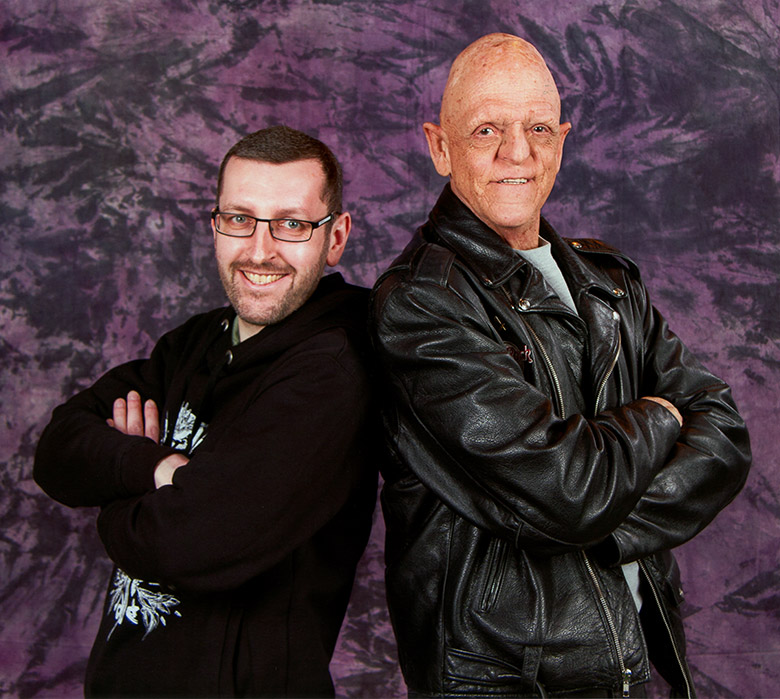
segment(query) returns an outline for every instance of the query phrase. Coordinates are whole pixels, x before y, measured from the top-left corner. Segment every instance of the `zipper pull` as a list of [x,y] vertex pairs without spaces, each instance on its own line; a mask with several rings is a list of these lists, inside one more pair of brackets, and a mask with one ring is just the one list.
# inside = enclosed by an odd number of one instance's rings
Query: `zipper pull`
[[626,698],[630,698],[630,682],[632,675],[632,671],[627,668],[622,672],[623,680],[622,693],[622,697]]

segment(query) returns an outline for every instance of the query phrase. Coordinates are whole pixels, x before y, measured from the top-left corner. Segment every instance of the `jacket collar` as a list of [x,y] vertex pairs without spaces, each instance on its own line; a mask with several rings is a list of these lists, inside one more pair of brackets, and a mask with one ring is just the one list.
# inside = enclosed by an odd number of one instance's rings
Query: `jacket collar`
[[[440,242],[449,248],[473,270],[485,286],[491,288],[499,287],[519,271],[528,277],[530,265],[507,244],[498,234],[483,223],[454,193],[448,183],[444,188],[423,229],[423,236],[431,242]],[[542,217],[540,235],[551,244],[553,255],[561,268],[575,300],[580,293],[595,287],[604,291],[611,297],[621,298],[625,291],[616,288],[613,281],[587,258],[591,253],[617,255],[617,251],[595,241],[563,240]]]
[[499,235],[484,224],[454,193],[448,182],[431,212],[424,234],[427,239],[431,239],[430,234],[438,238],[468,264],[486,286],[491,287],[500,286],[520,268],[526,264]]

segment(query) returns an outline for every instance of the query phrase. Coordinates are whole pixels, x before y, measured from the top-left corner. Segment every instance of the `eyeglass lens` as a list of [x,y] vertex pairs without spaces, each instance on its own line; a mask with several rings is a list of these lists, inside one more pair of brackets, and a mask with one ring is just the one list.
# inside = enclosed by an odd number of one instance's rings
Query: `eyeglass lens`
[[[272,236],[276,239],[290,241],[304,241],[310,238],[313,230],[312,222],[290,219],[273,219],[267,222]],[[258,220],[248,215],[233,213],[221,213],[216,214],[216,226],[218,231],[231,236],[242,237],[251,236],[255,230]]]

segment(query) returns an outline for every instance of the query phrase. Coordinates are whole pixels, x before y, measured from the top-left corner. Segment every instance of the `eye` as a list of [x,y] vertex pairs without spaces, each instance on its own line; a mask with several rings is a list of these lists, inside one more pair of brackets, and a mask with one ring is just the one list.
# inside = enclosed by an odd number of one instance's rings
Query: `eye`
[[479,136],[491,136],[495,134],[495,129],[490,126],[484,126],[479,128],[475,133]]
[[294,219],[284,219],[279,222],[281,226],[289,231],[298,231],[302,226],[302,222]]
[[550,129],[547,125],[538,124],[533,126],[531,130],[535,133],[543,134],[546,133],[550,133]]
[[248,219],[245,215],[237,214],[229,214],[228,217],[228,221],[230,225],[241,226],[248,224]]

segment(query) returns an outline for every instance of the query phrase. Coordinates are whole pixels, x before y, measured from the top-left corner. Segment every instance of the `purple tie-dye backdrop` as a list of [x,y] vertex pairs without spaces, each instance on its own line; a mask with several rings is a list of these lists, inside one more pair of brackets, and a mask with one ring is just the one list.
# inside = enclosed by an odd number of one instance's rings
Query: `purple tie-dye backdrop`
[[[780,517],[778,441],[780,215],[779,0],[513,0],[416,1],[410,0],[175,0],[4,0],[0,5],[0,113],[2,120],[0,343],[2,422],[0,465],[0,693],[15,696],[78,696],[86,657],[98,622],[109,565],[94,529],[95,512],[72,512],[47,499],[30,479],[34,445],[52,407],[120,361],[143,355],[160,334],[194,313],[224,303],[212,256],[208,221],[219,159],[243,133],[282,121],[326,140],[345,165],[347,202],[356,226],[341,268],[350,280],[370,285],[424,218],[443,184],[428,160],[420,123],[435,116],[449,63],[468,42],[489,31],[507,31],[527,37],[541,49],[561,86],[565,117],[573,122],[561,175],[545,214],[563,235],[602,237],[638,260],[657,303],[681,336],[730,384],[752,431],[755,464],[744,493],[699,538],[678,550],[687,586],[686,620],[693,669],[702,697],[780,697]],[[340,696],[395,697],[404,693],[383,598],[381,517],[361,568],[333,668]]]

